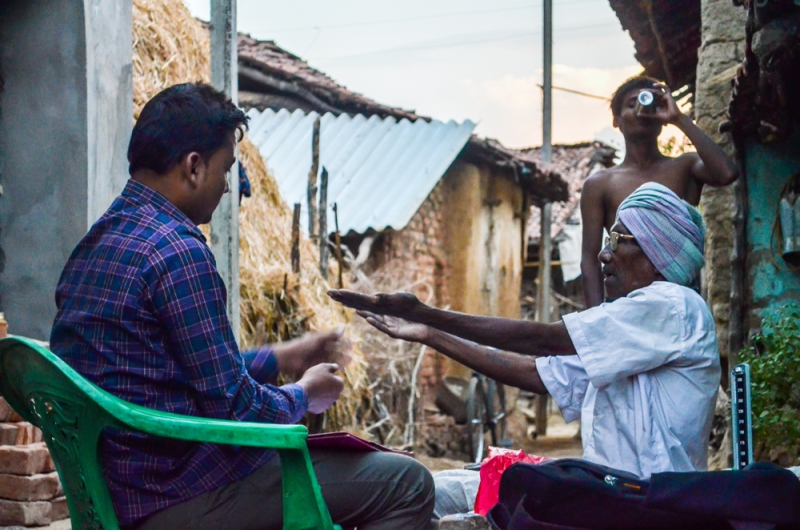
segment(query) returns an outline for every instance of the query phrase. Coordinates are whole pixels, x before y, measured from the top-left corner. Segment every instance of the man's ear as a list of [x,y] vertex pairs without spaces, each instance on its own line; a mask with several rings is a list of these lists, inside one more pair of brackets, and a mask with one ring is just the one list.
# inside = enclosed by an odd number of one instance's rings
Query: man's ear
[[656,281],[666,281],[666,279],[651,261],[648,259],[647,261],[649,265],[651,275],[653,276],[655,282]]
[[613,115],[612,124],[613,127],[615,128],[619,128],[618,117],[619,116]]
[[192,188],[198,187],[205,171],[205,163],[202,156],[196,152],[189,152],[183,159],[181,163],[181,172],[183,177]]

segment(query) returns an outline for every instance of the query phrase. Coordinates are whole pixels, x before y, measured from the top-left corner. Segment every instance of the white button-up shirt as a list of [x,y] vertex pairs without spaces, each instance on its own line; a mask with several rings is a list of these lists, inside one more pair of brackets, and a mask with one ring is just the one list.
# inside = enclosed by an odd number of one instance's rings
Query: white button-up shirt
[[581,418],[582,440],[585,459],[647,478],[653,473],[669,471],[691,471],[707,469],[708,442],[720,379],[720,365],[713,318],[706,303],[695,291],[670,282],[657,282],[633,292],[626,297],[582,312],[565,315],[564,321],[578,355],[542,357],[535,362],[545,386],[568,422]]

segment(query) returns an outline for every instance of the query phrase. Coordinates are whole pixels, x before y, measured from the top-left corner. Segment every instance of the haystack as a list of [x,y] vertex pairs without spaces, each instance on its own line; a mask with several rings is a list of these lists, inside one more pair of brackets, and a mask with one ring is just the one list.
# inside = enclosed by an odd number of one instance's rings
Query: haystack
[[[307,238],[301,239],[301,271],[297,275],[292,272],[290,259],[292,214],[279,195],[278,188],[254,145],[246,138],[239,144],[239,158],[247,169],[252,188],[252,197],[243,201],[240,211],[240,251],[241,339],[244,347],[289,339],[308,331],[329,329],[350,323],[351,315],[329,299],[326,294],[329,286],[318,270],[319,257],[317,247]],[[178,83],[199,81],[210,82],[210,44],[207,30],[194,18],[181,0],[133,0],[133,47],[134,119],[148,100],[164,88]],[[350,334],[353,345],[353,360],[345,372],[346,388],[339,402],[325,414],[324,429],[363,431],[371,402],[366,373],[366,362],[360,348],[360,337]]]

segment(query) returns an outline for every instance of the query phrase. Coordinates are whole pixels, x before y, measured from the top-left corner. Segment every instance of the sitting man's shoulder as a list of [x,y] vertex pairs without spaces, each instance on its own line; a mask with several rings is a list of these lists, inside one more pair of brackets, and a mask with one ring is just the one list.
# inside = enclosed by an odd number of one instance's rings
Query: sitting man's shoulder
[[128,241],[121,244],[129,249],[138,248],[137,252],[143,254],[145,267],[149,265],[165,272],[170,267],[190,265],[199,261],[204,262],[213,261],[213,257],[202,233],[199,228],[188,221],[182,221],[151,205],[138,206],[134,208],[127,208],[103,219],[104,227],[96,227],[106,234],[104,237],[122,237]]
[[630,296],[634,299],[638,299],[669,308],[669,312],[673,315],[688,328],[713,330],[715,326],[714,318],[707,303],[698,292],[691,288],[667,281],[658,281],[646,287],[633,292]]

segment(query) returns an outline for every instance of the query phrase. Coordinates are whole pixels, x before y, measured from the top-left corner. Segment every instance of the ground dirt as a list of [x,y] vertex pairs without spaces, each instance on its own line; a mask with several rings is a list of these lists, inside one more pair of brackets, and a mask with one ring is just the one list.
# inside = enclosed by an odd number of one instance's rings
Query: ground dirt
[[[534,439],[527,436],[525,428],[527,424],[521,415],[512,414],[508,424],[509,433],[514,441],[513,449],[522,448],[528,454],[553,458],[572,457],[580,457],[582,453],[582,448],[578,430],[578,421],[567,425],[559,413],[554,413],[549,417],[547,436],[541,436]],[[415,453],[415,457],[433,473],[451,469],[463,469],[467,462],[448,458],[437,458]],[[39,530],[71,530],[70,520],[63,520],[46,527],[39,527]]]
[[[559,412],[549,416],[547,435],[533,439],[525,434],[526,423],[513,414],[509,419],[509,433],[514,443],[512,449],[522,449],[528,454],[552,458],[581,457],[583,452],[580,437],[578,433],[579,423],[566,424]],[[432,472],[436,472],[451,469],[463,469],[467,462],[450,458],[437,458],[421,454],[415,454],[415,458],[425,465]]]

